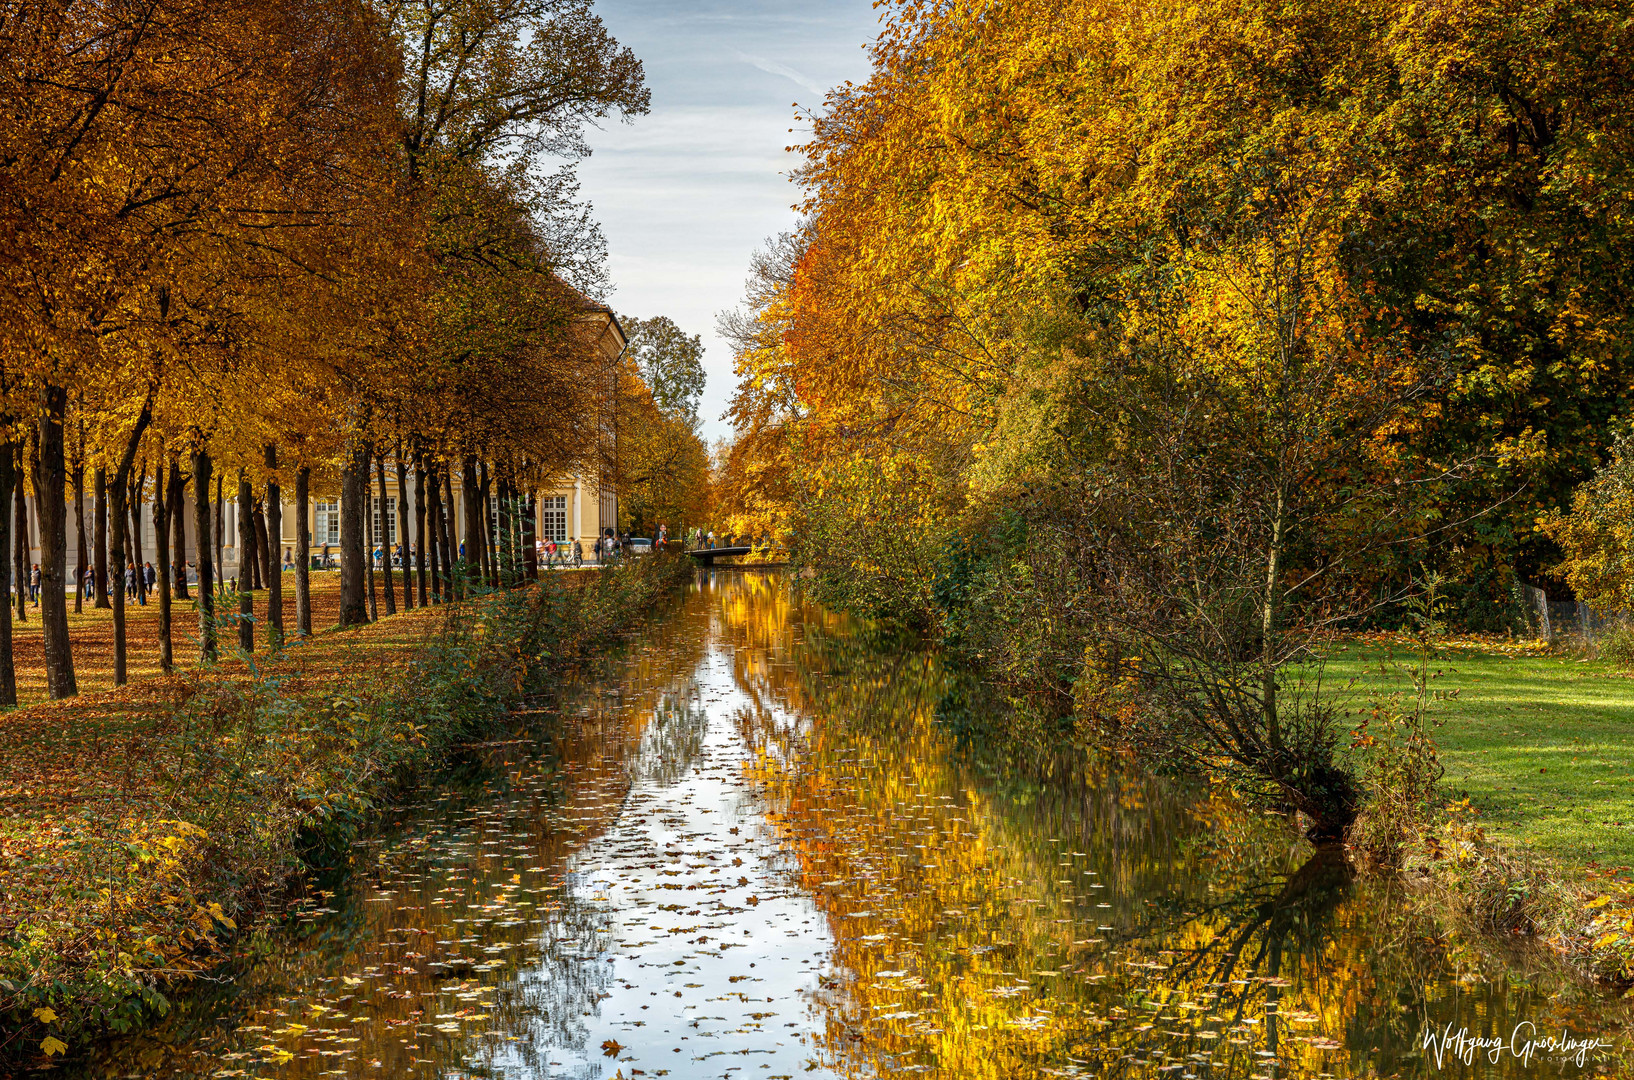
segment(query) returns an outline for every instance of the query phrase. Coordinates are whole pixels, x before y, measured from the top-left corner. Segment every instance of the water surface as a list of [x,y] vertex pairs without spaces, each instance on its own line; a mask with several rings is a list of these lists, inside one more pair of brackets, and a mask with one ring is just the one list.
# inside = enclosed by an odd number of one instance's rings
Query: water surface
[[[398,811],[388,829],[355,847],[354,866],[247,960],[185,996],[157,1030],[113,1043],[75,1072],[97,1076],[536,1078],[1114,1077],[1205,1078],[1630,1075],[1608,1055],[1515,1054],[1515,1032],[1620,1039],[1623,1007],[1557,971],[1543,954],[1490,955],[1490,947],[1440,938],[1403,889],[1353,877],[1340,852],[1312,850],[1287,825],[1216,797],[1070,752],[1040,760],[953,735],[993,727],[1006,706],[945,672],[932,651],[804,604],[781,578],[723,571],[707,575],[675,613],[642,631],[625,655],[466,752],[458,767]],[[1425,1031],[1502,1041],[1460,1060],[1461,1046],[1425,1049]]]

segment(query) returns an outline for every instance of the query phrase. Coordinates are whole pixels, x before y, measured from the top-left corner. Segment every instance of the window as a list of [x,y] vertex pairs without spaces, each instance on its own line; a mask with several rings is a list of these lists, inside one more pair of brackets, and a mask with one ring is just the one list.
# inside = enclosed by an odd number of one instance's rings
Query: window
[[313,543],[320,544],[338,545],[340,536],[340,517],[338,501],[320,501],[316,502]]
[[542,534],[541,539],[559,542],[563,542],[568,539],[567,497],[563,496],[554,496],[541,499],[542,515]]
[[395,544],[397,537],[397,498],[388,496],[384,501],[385,505],[385,528],[383,541],[381,508],[382,500],[378,498],[371,499],[372,517],[372,544],[378,546],[383,542],[388,545]]

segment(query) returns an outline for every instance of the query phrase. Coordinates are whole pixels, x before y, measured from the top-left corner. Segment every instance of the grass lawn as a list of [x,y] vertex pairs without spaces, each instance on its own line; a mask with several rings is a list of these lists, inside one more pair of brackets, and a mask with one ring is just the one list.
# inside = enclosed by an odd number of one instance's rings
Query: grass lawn
[[[1476,641],[1442,649],[1431,669],[1441,674],[1432,685],[1439,696],[1431,715],[1442,724],[1435,733],[1447,772],[1445,783],[1451,792],[1468,794],[1492,837],[1514,845],[1525,845],[1574,867],[1634,865],[1634,678],[1606,663]],[[1412,662],[1407,649],[1352,642],[1330,660],[1327,677],[1355,678],[1361,700],[1411,686],[1405,675],[1390,669],[1390,656],[1403,664]]]

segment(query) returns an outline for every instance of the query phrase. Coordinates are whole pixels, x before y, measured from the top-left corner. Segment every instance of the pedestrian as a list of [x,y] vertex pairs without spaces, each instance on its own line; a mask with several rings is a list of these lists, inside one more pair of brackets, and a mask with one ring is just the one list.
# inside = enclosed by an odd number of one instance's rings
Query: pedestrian
[[126,566],[124,576],[124,585],[126,594],[128,598],[136,598],[138,593],[135,569],[133,566]]
[[33,564],[31,572],[29,585],[31,602],[38,604],[41,585],[41,572],[39,564]]
[[145,563],[143,574],[147,591],[152,592],[157,583],[157,574],[153,565],[150,561]]
[[707,534],[706,541],[706,547],[709,549],[714,549],[716,545],[715,542],[715,535],[712,529],[710,529]]
[[282,566],[282,570],[289,570],[293,568],[293,561],[292,548],[286,546],[284,550],[284,554]]
[[95,577],[94,568],[90,567],[86,567],[83,574],[82,587],[83,599],[88,600],[94,600],[95,584]]
[[326,543],[322,546],[321,561],[321,568],[327,569],[330,564],[330,545]]

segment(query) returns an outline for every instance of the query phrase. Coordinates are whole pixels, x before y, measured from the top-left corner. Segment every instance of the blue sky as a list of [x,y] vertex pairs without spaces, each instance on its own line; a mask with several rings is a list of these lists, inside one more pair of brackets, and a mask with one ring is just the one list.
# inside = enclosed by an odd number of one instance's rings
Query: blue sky
[[798,160],[783,149],[799,140],[793,105],[816,107],[828,86],[867,77],[865,46],[877,33],[878,17],[869,0],[600,0],[595,7],[613,35],[642,58],[653,99],[651,114],[591,133],[592,156],[580,165],[581,195],[592,204],[608,241],[612,307],[620,313],[642,317],[666,314],[688,332],[704,335],[709,382],[700,412],[709,440],[730,431],[719,419],[733,387],[730,352],[714,331],[715,315],[738,304],[751,253],[766,238],[793,225],[798,191],[786,176]]

